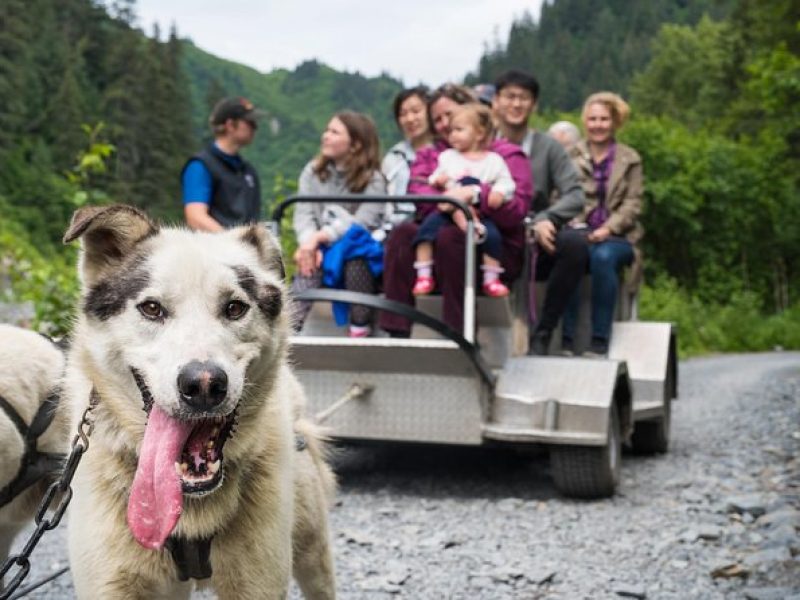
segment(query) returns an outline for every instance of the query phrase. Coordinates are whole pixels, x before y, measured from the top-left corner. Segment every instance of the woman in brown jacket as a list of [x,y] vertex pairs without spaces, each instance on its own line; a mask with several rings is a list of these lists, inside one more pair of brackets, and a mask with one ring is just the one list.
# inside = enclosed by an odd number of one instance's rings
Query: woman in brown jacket
[[[586,137],[571,149],[570,154],[578,170],[587,201],[582,215],[575,220],[574,227],[585,228],[590,246],[590,269],[592,280],[592,337],[589,354],[603,355],[607,353],[619,283],[619,273],[622,267],[633,264],[635,254],[634,247],[644,234],[639,219],[642,202],[642,166],[640,157],[635,150],[615,140],[615,132],[626,122],[630,108],[618,95],[608,92],[599,92],[590,96],[583,105],[582,119]],[[572,349],[576,320],[578,299],[577,293],[564,317],[563,330],[563,348],[568,351]]]

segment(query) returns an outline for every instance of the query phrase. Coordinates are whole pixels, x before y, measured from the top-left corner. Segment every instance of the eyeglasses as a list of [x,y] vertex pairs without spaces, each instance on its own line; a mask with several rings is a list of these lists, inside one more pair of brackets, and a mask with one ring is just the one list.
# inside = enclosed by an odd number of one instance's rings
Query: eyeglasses
[[521,103],[528,103],[533,101],[533,96],[529,93],[525,93],[507,92],[501,91],[498,95],[500,99],[506,102],[511,103],[518,101]]

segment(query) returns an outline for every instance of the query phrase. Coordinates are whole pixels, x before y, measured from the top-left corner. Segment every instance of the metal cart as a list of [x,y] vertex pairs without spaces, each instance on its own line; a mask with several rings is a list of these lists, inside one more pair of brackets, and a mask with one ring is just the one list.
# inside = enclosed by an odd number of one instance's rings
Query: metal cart
[[[315,289],[299,294],[298,299],[315,303],[301,331],[290,340],[293,363],[308,396],[311,411],[324,421],[334,439],[446,444],[476,446],[492,444],[543,445],[550,450],[552,473],[557,488],[567,496],[592,498],[612,496],[618,484],[623,442],[642,452],[666,452],[669,443],[670,405],[677,392],[676,334],[672,324],[626,320],[615,321],[607,359],[528,355],[528,265],[508,298],[476,297],[474,228],[470,212],[457,202],[441,196],[373,197],[357,196],[336,199],[345,202],[448,202],[463,210],[468,220],[465,266],[466,272],[463,333],[455,331],[441,321],[441,297],[419,297],[416,308],[375,296],[334,289]],[[410,339],[384,337],[350,338],[332,320],[330,303],[339,301],[364,305],[404,315],[414,323]],[[272,226],[277,233],[285,210],[294,203],[331,201],[330,197],[292,196],[274,210]],[[619,304],[627,314],[617,318],[630,318],[630,302],[625,298]]]

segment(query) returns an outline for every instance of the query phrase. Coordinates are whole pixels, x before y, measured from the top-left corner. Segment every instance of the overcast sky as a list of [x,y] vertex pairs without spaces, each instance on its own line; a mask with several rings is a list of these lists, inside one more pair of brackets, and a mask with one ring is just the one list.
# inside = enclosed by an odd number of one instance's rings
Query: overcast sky
[[281,67],[292,69],[305,60],[314,58],[339,70],[358,71],[367,76],[375,76],[385,71],[411,85],[421,81],[433,86],[449,80],[460,80],[470,71],[475,71],[485,44],[492,44],[496,36],[505,43],[511,23],[527,10],[538,20],[541,0],[156,0],[137,0],[139,25],[149,33],[156,21],[165,33],[174,22],[181,37],[190,37],[197,46],[215,55],[251,66],[263,72]]

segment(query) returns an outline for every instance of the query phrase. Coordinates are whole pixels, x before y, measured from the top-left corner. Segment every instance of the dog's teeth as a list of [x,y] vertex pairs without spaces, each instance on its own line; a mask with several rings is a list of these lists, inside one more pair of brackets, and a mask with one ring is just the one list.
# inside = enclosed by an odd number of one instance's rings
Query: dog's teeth
[[212,430],[212,436],[214,437],[218,436],[219,432],[219,428],[218,427],[214,427]]
[[185,463],[181,463],[181,468],[184,473],[188,471],[189,467],[188,463],[184,462]]
[[175,462],[175,470],[176,472],[179,476],[183,474],[183,465],[177,462]]
[[221,465],[221,461],[218,459],[212,463],[208,463],[208,472],[212,474],[216,474],[219,470]]
[[206,445],[206,448],[211,449],[213,449],[215,444],[213,440],[209,440]]

